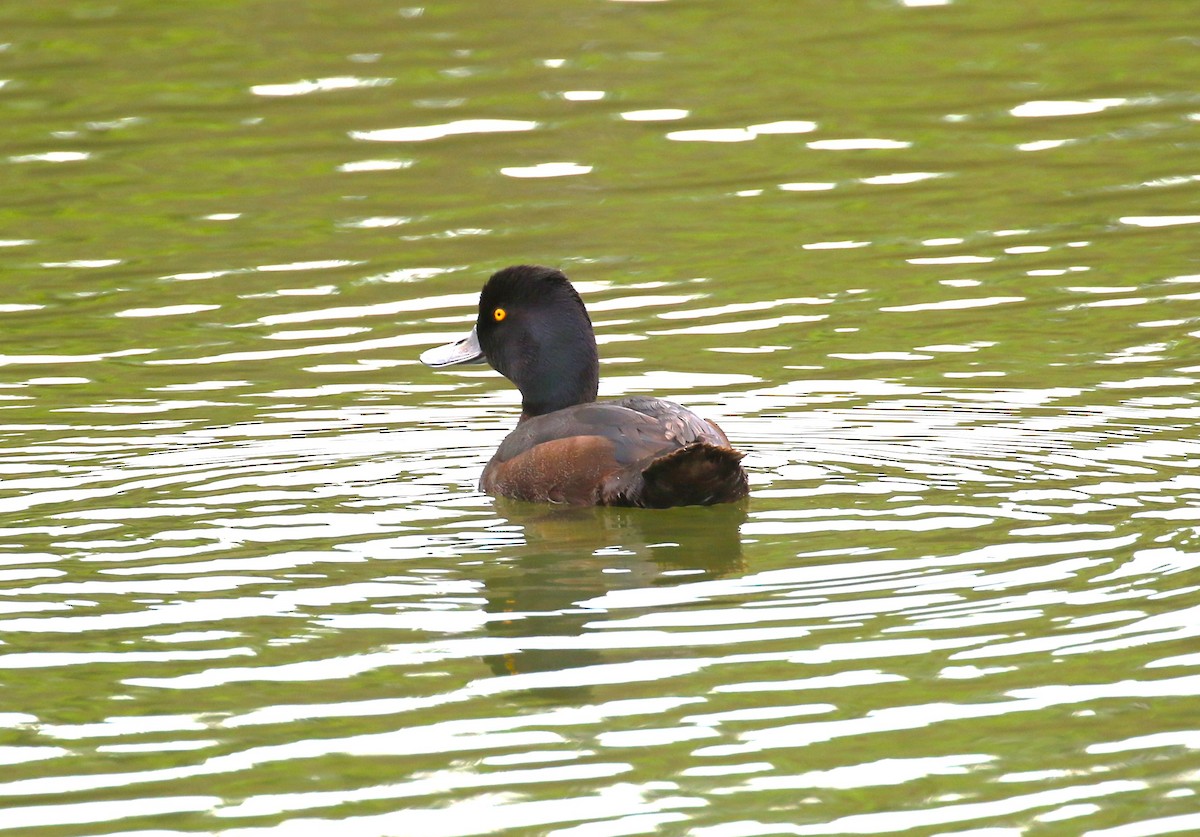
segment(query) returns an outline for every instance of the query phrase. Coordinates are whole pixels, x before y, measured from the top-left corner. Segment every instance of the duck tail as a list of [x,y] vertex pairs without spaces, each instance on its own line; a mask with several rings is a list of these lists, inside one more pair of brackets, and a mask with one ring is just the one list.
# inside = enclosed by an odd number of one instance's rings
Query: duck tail
[[693,505],[709,505],[740,500],[748,495],[747,476],[740,463],[745,454],[731,448],[703,442],[697,442],[635,466],[601,490],[604,504],[659,508]]

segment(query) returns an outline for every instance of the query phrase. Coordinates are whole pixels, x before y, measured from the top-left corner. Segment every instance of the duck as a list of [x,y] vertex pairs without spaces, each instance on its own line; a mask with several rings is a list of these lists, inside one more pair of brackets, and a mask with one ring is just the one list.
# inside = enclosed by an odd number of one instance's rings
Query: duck
[[561,270],[537,265],[515,265],[493,273],[480,292],[477,320],[468,335],[454,342],[424,351],[419,360],[438,369],[464,364],[486,363],[514,384],[520,392],[522,412],[515,428],[505,437],[481,474],[479,490],[496,497],[579,506],[618,506],[652,508],[733,503],[747,497],[749,491],[742,453],[734,449],[720,426],[671,401],[642,395],[598,402],[599,355],[592,323],[581,297]]

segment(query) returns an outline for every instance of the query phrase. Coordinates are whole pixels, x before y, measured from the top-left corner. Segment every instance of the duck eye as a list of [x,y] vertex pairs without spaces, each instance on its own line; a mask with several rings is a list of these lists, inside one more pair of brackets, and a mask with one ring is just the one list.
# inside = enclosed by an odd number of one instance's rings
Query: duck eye
[[493,317],[496,322],[501,322],[506,318],[507,314],[506,309],[497,307],[493,312]]

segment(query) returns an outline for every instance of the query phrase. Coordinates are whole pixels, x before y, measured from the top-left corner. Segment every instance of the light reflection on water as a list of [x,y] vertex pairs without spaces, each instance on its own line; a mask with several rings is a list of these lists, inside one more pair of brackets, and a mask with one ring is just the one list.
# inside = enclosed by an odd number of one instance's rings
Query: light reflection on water
[[[1109,755],[1176,743],[1092,721],[1107,702],[1192,698],[1200,686],[1184,648],[1196,637],[1195,606],[1159,606],[1166,584],[1196,567],[1189,551],[1198,478],[1168,463],[1194,453],[1193,441],[1153,438],[1180,408],[1047,410],[1064,392],[997,392],[984,407],[956,401],[955,393],[849,381],[740,392],[722,419],[749,451],[755,486],[752,506],[666,511],[552,509],[481,499],[468,488],[504,429],[460,431],[479,419],[471,410],[438,410],[446,429],[388,432],[420,417],[398,410],[354,417],[354,432],[329,435],[347,414],[134,439],[109,436],[103,452],[83,444],[58,449],[85,462],[72,479],[33,477],[6,484],[10,505],[39,506],[54,525],[37,531],[89,568],[86,582],[54,556],[12,557],[1,630],[9,646],[0,664],[6,671],[113,671],[112,695],[162,708],[140,716],[112,710],[80,725],[16,712],[10,725],[48,743],[10,749],[12,764],[79,762],[85,742],[110,768],[79,777],[70,770],[0,782],[0,794],[19,799],[137,786],[165,812],[209,811],[230,823],[287,815],[328,816],[367,801],[406,800],[400,812],[352,817],[355,832],[388,834],[409,816],[426,817],[433,833],[463,833],[464,812],[486,799],[514,826],[655,815],[704,823],[705,798],[902,786],[948,776],[1051,787],[983,802],[948,799],[906,809],[912,823],[966,823],[1151,790]],[[228,800],[223,781],[276,783],[273,765],[332,759],[417,759],[425,766],[400,783],[328,784]],[[1088,744],[1088,765],[1004,747],[956,752],[956,725],[985,722],[996,741],[1063,710],[1068,731]],[[1063,681],[1042,670],[1100,657],[1132,651],[1144,661],[1137,679]],[[838,741],[881,739],[886,757],[832,762],[823,750],[803,769],[790,755]],[[847,814],[801,833],[878,830],[885,814]],[[638,782],[640,756],[665,750],[679,759],[677,770]],[[135,506],[105,506],[100,499],[169,486],[168,494]],[[45,822],[106,821],[101,811],[82,801]],[[116,637],[95,650],[44,644],[49,637]],[[225,709],[163,712],[250,688]],[[564,789],[536,803],[511,795],[525,786]],[[190,797],[184,789],[203,776],[218,795]],[[446,809],[411,809],[448,795],[464,800]],[[152,440],[165,449],[129,460],[127,451]],[[247,729],[262,729],[255,745],[229,747]],[[979,528],[995,534],[954,543],[960,532]],[[1192,587],[1171,586],[1166,598],[1187,601]],[[46,809],[31,808],[20,821],[34,828]],[[862,404],[819,404],[829,392]],[[321,827],[294,819],[284,833]],[[300,427],[323,435],[290,439]],[[149,764],[172,753],[175,767]]]
[[[263,18],[199,22],[186,7],[155,11],[156,39],[127,7],[73,9],[73,24],[30,18],[0,50],[13,208],[3,221],[0,362],[0,829],[29,834],[609,834],[1084,833],[1111,837],[1196,831],[1200,499],[1193,224],[1194,44],[1178,36],[1177,8],[1143,2],[1136,17],[1106,17],[1070,2],[1033,26],[998,7],[907,2],[832,15],[822,3],[704,16],[685,3],[577,5],[483,15],[473,2],[395,11],[352,4],[257,7]],[[490,270],[520,260],[563,264],[591,308],[604,358],[602,397],[655,392],[715,419],[748,455],[751,502],[708,510],[559,509],[492,500],[474,490],[482,467],[519,412],[516,393],[489,371],[429,372],[415,355],[462,332]],[[179,61],[202,32],[211,61]]]

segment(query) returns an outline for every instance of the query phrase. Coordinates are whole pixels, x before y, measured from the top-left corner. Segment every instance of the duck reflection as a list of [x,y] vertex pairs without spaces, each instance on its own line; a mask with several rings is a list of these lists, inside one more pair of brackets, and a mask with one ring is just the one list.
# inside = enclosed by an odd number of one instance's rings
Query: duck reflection
[[[614,590],[690,583],[738,572],[743,568],[740,529],[747,516],[746,503],[653,510],[631,508],[551,506],[498,499],[496,513],[509,524],[522,528],[525,540],[501,572],[488,574],[486,610],[494,614],[512,614],[512,619],[492,618],[488,632],[498,636],[528,638],[520,652],[484,658],[494,674],[500,675],[562,670],[604,662],[606,652],[570,640],[586,633],[585,625],[604,618],[604,611],[578,605]],[[550,689],[538,693],[560,695],[577,689]]]

